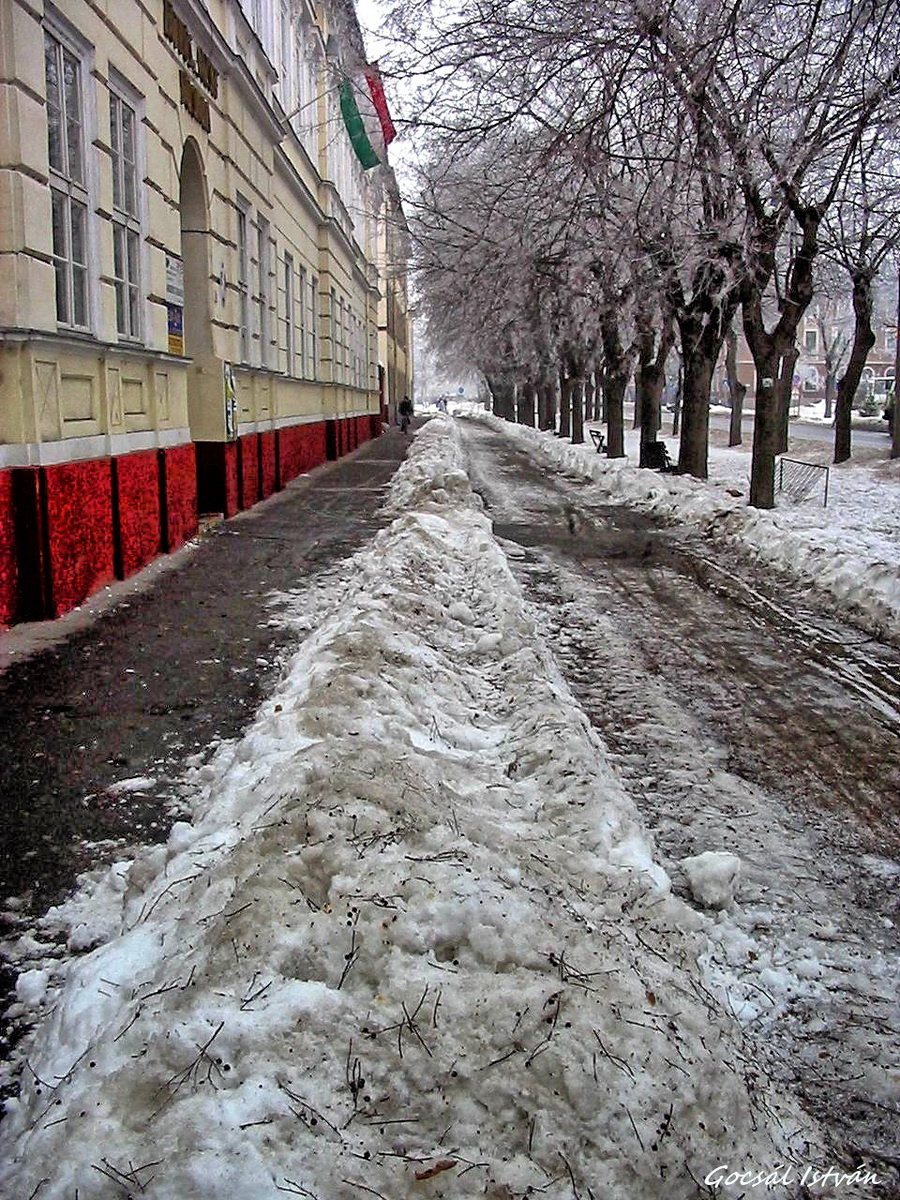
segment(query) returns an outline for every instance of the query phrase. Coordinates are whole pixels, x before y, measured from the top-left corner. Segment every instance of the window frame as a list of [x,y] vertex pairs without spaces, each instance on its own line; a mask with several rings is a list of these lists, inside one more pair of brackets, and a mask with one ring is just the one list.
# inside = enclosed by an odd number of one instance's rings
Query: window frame
[[[143,99],[112,69],[108,81],[110,132],[110,159],[113,184],[113,208],[111,218],[113,233],[113,281],[116,294],[116,324],[118,337],[130,342],[141,343],[145,335],[145,321],[143,288],[144,270],[144,237],[145,225],[141,179],[143,172],[143,142],[141,134],[143,115]],[[120,164],[117,163],[117,133],[114,128],[114,104],[120,113],[123,107],[130,112],[133,120],[132,141],[133,160],[131,164],[133,194],[131,209],[127,205],[127,160],[122,149],[121,136],[118,141]],[[121,276],[117,270],[117,234],[125,243],[126,249],[122,257],[126,264],[126,274]],[[120,323],[120,297],[123,291],[133,305],[121,306],[129,315],[126,329]],[[125,203],[116,203],[117,184],[120,197],[125,193]],[[130,246],[134,246],[133,261]]]
[[[57,327],[79,333],[92,333],[97,306],[94,280],[91,273],[93,237],[92,198],[96,191],[91,153],[93,123],[92,94],[87,82],[91,77],[92,49],[73,33],[48,5],[42,25],[48,160],[48,182],[51,202],[52,260],[54,272],[54,290]],[[65,82],[67,61],[74,65],[75,95],[79,116],[73,124],[78,129],[77,172],[73,172],[72,147],[68,117],[69,98]],[[50,46],[52,42],[57,84],[59,123],[58,145],[61,153],[54,157],[51,115],[51,80],[48,68]],[[81,258],[75,258],[75,213],[79,213]],[[64,293],[59,289],[62,277]]]
[[271,297],[270,278],[271,236],[269,220],[257,212],[256,228],[257,240],[256,250],[257,258],[257,296],[258,318],[257,329],[259,340],[259,365],[265,367],[270,364],[271,348],[271,324],[270,313]]
[[291,377],[295,376],[296,358],[295,299],[294,281],[295,277],[295,270],[293,256],[285,250],[283,257],[283,272],[285,327],[285,352],[286,374]]
[[250,205],[239,193],[235,200],[236,220],[236,239],[237,271],[236,288],[238,295],[238,327],[240,362],[249,366],[253,336],[249,278],[250,269],[249,234],[251,211]]

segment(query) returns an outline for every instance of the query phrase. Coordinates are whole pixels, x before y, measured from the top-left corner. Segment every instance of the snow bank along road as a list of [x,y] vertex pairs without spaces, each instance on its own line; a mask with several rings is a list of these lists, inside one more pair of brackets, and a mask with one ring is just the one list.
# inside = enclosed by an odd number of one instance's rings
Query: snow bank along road
[[[560,588],[584,567],[556,545],[588,516],[584,505],[563,514],[576,485],[551,482],[553,541],[546,549],[525,533],[508,549],[527,590],[527,599],[471,490],[455,423],[439,418],[422,430],[392,489],[395,520],[345,566],[280,603],[299,644],[282,681],[245,733],[195,772],[192,819],[175,824],[168,841],[96,875],[21,946],[20,1004],[46,1015],[26,1046],[22,1089],[2,1126],[3,1195],[47,1198],[149,1196],[155,1200],[293,1195],[328,1200],[419,1197],[668,1198],[748,1194],[740,1175],[777,1177],[766,1195],[799,1196],[812,1171],[844,1170],[840,1195],[891,1194],[887,1162],[860,1171],[799,1106],[786,1078],[772,1081],[756,1030],[779,1036],[793,1064],[815,1035],[805,1003],[836,1033],[832,1056],[811,1065],[826,1073],[857,1054],[858,1096],[874,1094],[877,1051],[855,1017],[853,988],[871,1008],[887,1043],[893,951],[887,943],[854,948],[876,919],[814,862],[796,871],[799,840],[816,832],[800,822],[790,853],[777,834],[777,798],[726,770],[724,746],[687,743],[701,726],[678,694],[651,680],[624,627],[611,633],[584,700],[593,718],[604,668],[609,711],[623,720],[613,759],[547,646],[548,631],[568,668],[583,661],[553,628],[551,608],[577,606]],[[517,493],[501,484],[488,430],[467,432],[475,476],[493,475],[507,528],[534,525],[538,478]],[[653,722],[624,755],[626,711],[641,687]],[[41,939],[67,928],[72,957],[43,963]],[[751,860],[739,882],[737,859],[719,854],[676,863],[681,850],[733,850]],[[721,916],[681,897],[683,873],[709,905],[735,905]],[[663,859],[654,853],[634,797],[658,826]],[[884,1067],[876,1107],[897,1104]],[[678,806],[699,819],[677,842]],[[717,804],[739,832],[724,846]],[[817,880],[822,908],[803,920]],[[870,856],[870,871],[889,872],[890,861]],[[756,899],[765,872],[775,893]],[[594,634],[601,602],[582,626]],[[764,836],[780,856],[766,865]],[[790,929],[781,901],[796,904]],[[803,1038],[780,1034],[797,1023]]]
[[511,441],[506,429],[463,425],[473,482],[484,498],[526,594],[542,614],[542,627],[568,681],[601,735],[679,890],[689,890],[681,859],[711,850],[737,853],[742,863],[737,906],[709,930],[713,944],[707,960],[742,1023],[764,1033],[770,1068],[837,1132],[848,1154],[875,1155],[896,1163],[900,1154],[897,993],[900,823],[900,655],[850,627],[784,601],[783,581],[767,583],[706,539],[610,502],[604,486],[552,471],[538,439]]

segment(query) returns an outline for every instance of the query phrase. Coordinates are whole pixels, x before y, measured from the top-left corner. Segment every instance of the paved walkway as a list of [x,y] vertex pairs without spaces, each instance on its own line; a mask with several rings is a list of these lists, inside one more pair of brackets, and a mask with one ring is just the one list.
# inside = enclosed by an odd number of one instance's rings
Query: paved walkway
[[[387,522],[378,512],[385,488],[406,454],[407,440],[394,428],[339,462],[320,467],[254,509],[214,528],[144,587],[127,589],[124,598],[89,622],[73,619],[74,633],[8,666],[0,677],[0,724],[3,752],[0,761],[0,906],[8,896],[24,897],[31,914],[38,914],[69,891],[77,873],[89,867],[97,851],[84,844],[115,839],[145,841],[165,838],[170,821],[165,806],[183,760],[218,739],[234,737],[246,725],[275,679],[278,651],[289,639],[284,631],[268,624],[272,614],[267,599],[273,591],[286,590],[351,554]],[[136,792],[116,795],[111,786],[125,778],[151,777],[156,782]],[[21,630],[0,636],[0,655],[23,638]]]

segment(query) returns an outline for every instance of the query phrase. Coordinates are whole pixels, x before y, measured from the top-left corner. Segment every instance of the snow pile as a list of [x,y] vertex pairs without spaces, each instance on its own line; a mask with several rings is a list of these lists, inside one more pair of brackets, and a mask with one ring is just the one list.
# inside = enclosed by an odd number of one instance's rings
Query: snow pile
[[[746,496],[734,497],[724,483],[704,482],[688,476],[667,475],[597,455],[590,446],[574,445],[551,434],[508,422],[492,416],[483,416],[490,425],[564,470],[600,484],[612,501],[629,504],[667,519],[690,522],[711,538],[737,545],[759,561],[786,572],[832,597],[854,621],[874,633],[900,640],[900,568],[898,564],[900,524],[894,491],[877,488],[877,500],[870,487],[861,506],[852,506],[862,531],[850,538],[846,522],[830,528],[831,513],[817,504],[798,511],[766,511],[746,506]],[[746,459],[744,473],[750,469]],[[881,524],[872,530],[873,521]]]
[[728,909],[733,903],[741,866],[741,859],[733,854],[721,851],[705,851],[700,854],[683,858],[681,862],[692,894],[697,901],[705,907],[717,909]]
[[[176,824],[167,843],[111,869],[69,910],[81,945],[117,934],[70,964],[51,1011],[28,1051],[29,1070],[3,1127],[4,1194],[46,1200],[147,1194],[157,1200],[294,1195],[330,1200],[418,1197],[616,1196],[617,1200],[689,1197],[715,1168],[768,1170],[806,1155],[809,1125],[769,1090],[735,1026],[703,987],[696,959],[708,943],[695,931],[704,920],[672,896],[604,751],[541,644],[489,526],[459,475],[452,423],[436,419],[420,434],[395,491],[418,501],[353,560],[353,574],[337,603],[296,652],[283,683],[239,742],[223,746],[205,769],[193,823]],[[38,999],[44,982],[32,977],[23,986],[24,998]],[[742,1194],[739,1183],[716,1194]]]

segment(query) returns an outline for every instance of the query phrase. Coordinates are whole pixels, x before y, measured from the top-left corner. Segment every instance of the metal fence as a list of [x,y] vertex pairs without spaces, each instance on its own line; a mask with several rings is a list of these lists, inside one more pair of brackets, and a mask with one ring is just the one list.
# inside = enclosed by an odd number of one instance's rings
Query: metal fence
[[823,490],[823,505],[827,507],[829,487],[829,467],[781,456],[778,460],[777,491],[795,502],[800,502],[810,497],[822,486]]

